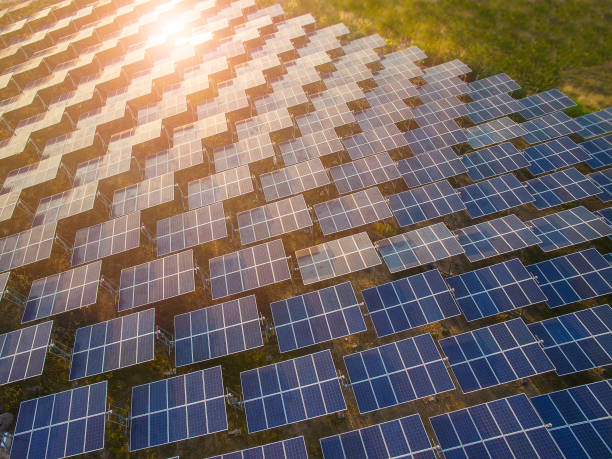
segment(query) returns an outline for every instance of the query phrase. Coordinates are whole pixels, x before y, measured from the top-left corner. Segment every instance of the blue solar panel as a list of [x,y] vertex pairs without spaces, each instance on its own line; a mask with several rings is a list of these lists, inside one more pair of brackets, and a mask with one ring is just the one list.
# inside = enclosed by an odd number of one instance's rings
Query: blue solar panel
[[523,152],[529,163],[528,169],[533,175],[537,175],[549,172],[582,162],[590,159],[590,154],[579,144],[577,144],[568,137],[563,137],[527,148]]
[[17,381],[40,375],[42,374],[49,344],[53,325],[53,321],[48,321],[2,334],[0,334],[0,386]]
[[588,175],[588,178],[596,184],[600,188],[601,192],[596,195],[602,202],[606,203],[612,201],[612,168],[592,173]]
[[563,110],[576,105],[571,99],[555,88],[547,91],[536,94],[520,99],[521,104],[523,105],[524,109],[519,112],[525,119],[529,119],[542,116],[551,113]]
[[174,316],[175,340],[175,362],[177,367],[208,360],[263,346],[259,315],[255,295],[245,297]]
[[499,94],[513,92],[521,87],[505,73],[501,73],[468,83],[469,90],[468,94],[473,100],[477,100]]
[[464,253],[460,244],[444,223],[439,223],[377,241],[376,246],[390,272],[396,272],[411,268]]
[[474,101],[467,104],[468,116],[473,123],[477,124],[517,112],[524,108],[520,101],[515,99],[506,93],[502,93]]
[[350,281],[340,284],[271,303],[270,307],[273,317],[280,352],[286,352],[343,337],[367,330],[357,299]]
[[533,205],[539,210],[582,199],[591,196],[596,195],[602,191],[595,184],[575,168],[570,168],[532,179],[524,182],[528,189],[535,199]]
[[540,239],[515,214],[510,215],[491,220],[475,225],[456,230],[457,240],[463,248],[468,259],[473,262],[495,256],[525,248],[540,243]]
[[503,142],[514,138],[523,136],[526,133],[521,124],[519,124],[507,117],[504,117],[499,119],[493,120],[486,123],[467,128],[465,130],[468,142],[472,148],[479,148]]
[[612,207],[607,207],[609,208],[602,209],[594,213],[597,215],[603,218],[606,223],[611,226],[612,226]]
[[540,248],[546,252],[592,240],[612,234],[612,229],[606,221],[588,210],[582,206],[565,210],[534,219],[528,222],[534,232],[542,241],[538,244]]
[[518,258],[492,265],[477,270],[446,278],[446,282],[453,290],[454,297],[467,321],[471,321],[531,305],[546,300],[545,296],[534,279],[519,260]]
[[455,190],[447,180],[437,182],[389,196],[388,198],[390,207],[400,226],[407,226],[418,222],[425,221],[442,216],[454,213],[465,209],[465,205]]
[[450,146],[439,149],[400,160],[397,164],[397,168],[408,187],[416,187],[464,173],[466,169],[461,160]]
[[107,380],[98,383],[21,402],[11,449],[10,459],[30,458],[35,459],[45,458],[56,459],[101,450],[104,446],[107,393]]
[[612,132],[612,107],[608,107],[608,108],[581,116],[575,119],[580,124],[581,128],[578,132],[585,139]]
[[474,218],[495,213],[532,202],[534,199],[525,187],[512,173],[463,187],[458,189],[460,195],[470,216]]
[[585,162],[593,169],[601,168],[612,164],[612,135],[606,136],[583,142],[580,145],[591,155],[590,159]]
[[518,150],[512,143],[506,142],[501,144],[474,151],[463,155],[461,159],[467,169],[467,173],[473,181],[477,181],[523,168],[527,167],[529,163],[523,154],[523,152]]
[[307,459],[308,457],[304,437],[300,436],[285,440],[275,442],[225,454],[207,458],[210,459],[288,459]]
[[529,330],[521,318],[517,318],[439,340],[440,345],[463,392],[467,393],[498,385],[554,370],[554,366],[543,351],[537,340]]
[[454,120],[445,120],[407,131],[404,135],[408,145],[413,154],[416,155],[441,149],[441,148],[459,144],[467,141],[466,135],[463,129],[459,127]]
[[436,455],[419,414],[412,415],[335,435],[319,439],[324,459],[384,458],[382,457],[405,458],[435,459]]
[[481,457],[502,458],[559,458],[563,457],[544,423],[525,394],[519,394],[432,417],[430,421],[446,458],[477,458]]
[[520,125],[525,132],[522,136],[524,140],[533,145],[534,144],[574,133],[580,129],[580,125],[572,118],[563,112],[557,112],[525,122]]
[[530,324],[529,328],[533,334],[543,341],[542,346],[545,352],[554,364],[556,373],[560,376],[612,364],[612,308],[607,304],[575,312]]
[[536,410],[545,423],[550,424],[548,430],[565,456],[579,459],[612,457],[612,440],[609,435],[612,430],[612,411],[610,402],[612,398],[612,381],[606,380],[532,397],[531,401]]
[[345,364],[360,413],[365,413],[455,389],[454,385],[431,335],[427,333],[370,349],[344,356]]
[[458,316],[460,312],[443,278],[437,268],[428,271],[363,290],[362,295],[378,337],[383,337],[395,333],[415,328],[451,317]]
[[596,249],[592,248],[527,266],[528,270],[537,278],[538,283],[548,299],[546,304],[550,307],[554,308],[579,301],[612,293],[612,265]]
[[330,351],[326,350],[269,365],[241,372],[240,376],[249,434],[345,410],[346,406],[339,380]]
[[132,392],[129,452],[227,430],[227,418],[221,365],[186,374],[133,387]]

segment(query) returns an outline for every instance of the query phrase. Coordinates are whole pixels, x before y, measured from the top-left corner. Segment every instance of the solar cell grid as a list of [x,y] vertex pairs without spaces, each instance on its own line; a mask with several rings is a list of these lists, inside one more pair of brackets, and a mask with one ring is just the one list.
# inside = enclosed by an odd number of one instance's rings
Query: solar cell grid
[[568,137],[562,137],[523,150],[524,155],[530,163],[528,167],[529,171],[534,175],[538,175],[582,162],[590,159],[590,155],[583,149],[581,145],[575,143]]
[[469,89],[468,85],[464,81],[457,77],[452,77],[441,80],[430,82],[417,88],[417,96],[424,104],[434,100],[443,99],[456,96],[467,93]]
[[546,303],[551,309],[568,304],[612,293],[612,265],[596,249],[592,248],[551,259],[527,266],[528,270],[535,276],[540,287],[547,297]]
[[174,316],[175,344],[175,363],[177,367],[208,360],[263,346],[260,319],[255,296],[251,295],[245,297]]
[[550,90],[522,98],[520,101],[524,108],[518,112],[525,118],[528,120],[555,112],[564,110],[568,108],[577,105],[571,99],[555,88]]
[[9,219],[13,216],[13,213],[19,202],[19,198],[22,190],[13,190],[15,191],[10,191],[0,194],[0,222],[5,221]]
[[5,333],[0,335],[0,386],[17,381],[22,380],[42,374],[53,325],[53,321],[49,321],[43,323]]
[[468,83],[469,90],[468,95],[474,100],[480,100],[498,94],[509,93],[521,88],[514,80],[504,73],[500,73],[495,75]]
[[272,172],[261,174],[260,179],[262,187],[265,197],[268,202],[329,184],[330,182],[327,172],[319,158],[316,158],[311,160],[295,164]]
[[163,175],[157,176],[115,191],[113,197],[111,213],[111,217],[114,218],[149,208],[164,203],[174,200],[174,173],[169,173]]
[[520,111],[523,107],[522,103],[505,93],[501,93],[484,98],[476,100],[467,104],[467,116],[476,124],[488,121]]
[[477,181],[517,170],[522,168],[526,168],[529,164],[522,151],[519,151],[512,143],[506,142],[501,144],[492,146],[464,154],[461,158],[469,176],[473,181]]
[[401,159],[397,164],[397,168],[408,187],[415,187],[458,175],[467,171],[461,160],[456,154],[451,147],[443,147],[443,148],[425,153],[422,153],[412,157]]
[[390,272],[396,272],[412,268],[464,253],[463,249],[457,240],[444,223],[438,223],[433,225],[421,228],[377,241],[376,246]]
[[455,388],[433,339],[430,333],[420,335],[344,356],[344,361],[359,411],[362,414],[426,397],[451,390]]
[[612,135],[608,135],[608,136],[596,138],[592,140],[586,141],[581,143],[580,146],[590,154],[591,158],[585,161],[592,169],[598,169],[612,164]]
[[390,181],[400,178],[400,174],[396,165],[387,152],[369,156],[353,161],[336,166],[330,168],[330,173],[339,194],[344,194]]
[[582,137],[586,139],[600,135],[607,134],[612,132],[612,106],[594,113],[585,114],[575,119],[580,124],[581,128],[578,132]]
[[69,380],[75,380],[153,360],[154,356],[155,334],[155,309],[149,309],[144,311],[131,314],[77,329],[70,368]]
[[436,100],[411,108],[412,118],[417,124],[422,127],[433,122],[458,118],[467,115],[467,109],[465,104],[456,97],[450,97],[448,98]]
[[404,135],[407,141],[408,146],[414,155],[437,150],[449,146],[455,145],[466,142],[468,139],[465,134],[463,129],[459,127],[454,120],[446,120],[437,122],[408,131]]
[[124,148],[117,151],[109,151],[103,156],[79,164],[74,175],[74,182],[73,186],[79,186],[88,183],[117,175],[129,171],[131,164],[131,148]]
[[306,447],[303,436],[300,436],[263,445],[208,458],[209,459],[247,459],[255,457],[263,459],[278,459],[283,458],[308,459]]
[[450,317],[459,316],[460,312],[447,285],[437,269],[424,272],[366,289],[361,292],[378,338],[416,328],[430,323],[434,323]]
[[595,195],[603,202],[606,203],[612,201],[612,168],[611,168],[600,171],[591,173],[587,177],[593,182],[600,188],[601,192]]
[[612,226],[612,207],[607,207],[609,208],[602,209],[594,213],[598,216],[602,218],[603,218],[604,222],[611,226]]
[[0,271],[5,271],[39,261],[50,257],[57,226],[57,222],[49,222],[21,232],[0,238]]
[[188,198],[189,208],[193,209],[236,197],[253,191],[253,185],[249,169],[249,167],[245,165],[208,176],[201,179],[189,182],[188,187]]
[[334,129],[330,128],[303,135],[295,139],[285,142],[279,144],[284,163],[287,166],[341,151],[345,148],[336,133]]
[[97,195],[97,181],[80,186],[71,189],[64,192],[41,199],[34,215],[32,226],[36,226],[42,224],[60,220],[92,209]]
[[368,156],[399,148],[407,145],[404,135],[393,123],[388,125],[383,126],[356,134],[350,137],[342,139],[342,142],[352,160],[356,160]]
[[250,136],[240,140],[236,143],[229,144],[222,147],[216,148],[213,151],[214,162],[216,171],[221,172],[229,169],[236,168],[267,158],[273,157],[275,153],[270,137],[268,133],[262,133],[262,134]]
[[360,308],[360,304],[356,298],[351,282],[344,283],[309,292],[305,294],[270,303],[279,349],[281,353],[317,344],[364,331],[366,327]]
[[241,383],[249,434],[345,410],[346,406],[337,373],[329,349],[273,364],[241,372]]
[[[386,126],[406,120],[412,117],[412,110],[406,106],[404,102],[399,99],[394,101],[380,101],[374,104],[370,102],[371,107],[355,113],[355,118],[363,131],[367,131]],[[368,95],[365,96],[369,100]]]
[[446,179],[441,181],[392,195],[388,197],[391,209],[400,226],[406,226],[457,212],[465,209],[465,205],[457,193]]
[[529,192],[535,199],[532,204],[539,210],[582,199],[599,194],[601,191],[599,187],[575,168],[569,168],[526,181],[525,184]]
[[456,77],[470,73],[471,69],[465,64],[458,59],[454,59],[431,67],[425,68],[423,77],[425,81],[435,81],[451,77]]
[[511,173],[498,177],[496,177],[457,189],[458,192],[465,205],[467,211],[472,219],[495,213],[511,208],[527,204],[534,201],[534,198],[525,186]]
[[524,124],[517,124],[508,117],[504,117],[465,129],[467,141],[473,149],[480,148],[503,142],[518,137],[523,137],[527,134]]
[[520,124],[524,131],[521,137],[530,144],[534,144],[574,133],[580,129],[580,125],[572,118],[563,112],[556,112],[539,118],[535,118]]

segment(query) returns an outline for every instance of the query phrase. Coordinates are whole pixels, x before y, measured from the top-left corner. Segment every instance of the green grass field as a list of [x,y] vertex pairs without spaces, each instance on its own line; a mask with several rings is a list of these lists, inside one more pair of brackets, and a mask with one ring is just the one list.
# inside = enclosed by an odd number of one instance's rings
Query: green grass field
[[[388,45],[402,47],[415,44],[425,51],[433,63],[459,58],[473,69],[477,78],[501,72],[505,72],[516,80],[528,94],[557,87],[578,102],[576,114],[612,106],[612,12],[609,2],[599,0],[340,0],[289,0],[281,2],[288,16],[312,13],[320,27],[344,21],[355,37],[377,33],[387,40]],[[260,5],[276,4],[277,0],[260,0]]]

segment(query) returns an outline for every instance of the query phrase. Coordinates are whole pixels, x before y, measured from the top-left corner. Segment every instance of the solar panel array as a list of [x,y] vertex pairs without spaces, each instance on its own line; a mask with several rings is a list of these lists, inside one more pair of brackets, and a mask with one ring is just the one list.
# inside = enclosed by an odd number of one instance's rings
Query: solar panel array
[[467,141],[471,147],[475,149],[488,146],[518,137],[524,136],[526,132],[522,124],[517,124],[508,117],[504,117],[465,129],[467,137]]
[[0,335],[0,385],[4,385],[10,383],[41,375],[43,371],[47,351],[50,341],[53,322],[49,321],[5,333]]
[[473,181],[477,181],[523,168],[528,167],[529,163],[522,151],[520,151],[511,143],[505,142],[500,144],[478,150],[473,151],[462,156],[462,160],[467,170],[467,173]]
[[526,187],[535,199],[533,205],[539,210],[586,198],[590,196],[599,194],[601,191],[599,187],[575,168],[569,168],[526,181]]
[[397,168],[408,187],[416,187],[464,173],[466,169],[461,160],[450,147],[445,147],[440,149],[418,155],[400,160],[397,164]]
[[254,457],[265,459],[284,458],[307,459],[308,457],[304,437],[300,436],[267,444],[217,456],[210,457],[207,459],[246,459]]
[[572,100],[557,89],[553,89],[551,90],[539,93],[520,99],[520,102],[524,108],[518,112],[527,120],[569,108],[576,105]]
[[601,168],[612,164],[612,135],[607,135],[609,136],[600,137],[587,141],[581,143],[580,146],[590,154],[590,159],[586,160],[586,164],[593,169]]
[[396,164],[392,160],[387,152],[369,156],[337,166],[330,167],[330,173],[339,194],[343,194],[352,192],[401,178]]
[[580,124],[581,128],[578,132],[582,137],[586,139],[601,135],[606,134],[612,131],[612,110],[610,107],[593,113],[585,114],[575,119]]
[[580,125],[573,119],[562,112],[556,112],[524,122],[519,125],[524,131],[522,135],[523,139],[532,145],[541,142],[571,134],[580,130]]
[[534,201],[534,199],[526,188],[512,173],[463,187],[458,190],[468,212],[472,218],[476,218],[495,213],[511,208],[527,204]]
[[562,137],[522,150],[529,163],[528,169],[534,175],[538,175],[556,170],[588,160],[591,156],[582,148],[581,144],[576,144],[568,137]]
[[248,165],[245,165],[220,172],[188,183],[188,200],[189,208],[193,209],[236,197],[253,191],[253,184]]

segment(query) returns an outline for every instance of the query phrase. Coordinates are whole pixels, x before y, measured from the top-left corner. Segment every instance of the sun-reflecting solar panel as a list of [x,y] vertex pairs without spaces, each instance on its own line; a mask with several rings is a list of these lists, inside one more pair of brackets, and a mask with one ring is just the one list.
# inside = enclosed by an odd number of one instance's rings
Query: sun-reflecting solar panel
[[463,129],[459,127],[454,120],[445,120],[408,131],[404,134],[408,146],[414,155],[432,151],[466,142],[468,139]]
[[415,187],[458,175],[466,172],[466,168],[463,164],[461,158],[458,157],[451,147],[444,147],[444,148],[421,154],[398,161],[397,167],[403,179],[408,187]]
[[578,132],[582,137],[586,139],[600,135],[607,134],[612,132],[612,106],[594,113],[585,114],[575,119],[580,124],[581,128]]
[[529,180],[524,182],[528,190],[535,199],[532,204],[539,210],[582,199],[601,193],[600,188],[587,177],[574,168],[569,168]]
[[188,197],[189,209],[193,209],[236,197],[253,191],[253,184],[250,173],[249,165],[239,167],[230,169],[188,183]]
[[388,218],[392,216],[391,210],[377,187],[374,187],[318,204],[314,206],[315,213],[324,235],[327,235],[364,225]]
[[498,385],[554,370],[554,366],[543,351],[536,337],[531,333],[522,319],[517,318],[439,340],[440,345],[460,386],[463,393],[467,393]]
[[298,250],[295,254],[302,279],[304,285],[343,275],[378,265],[382,263],[367,233],[362,232],[354,235],[347,236],[304,249]]
[[400,178],[400,174],[396,165],[387,152],[369,156],[363,158],[336,166],[330,168],[330,173],[339,194],[349,193],[361,189],[384,183]]
[[383,457],[406,458],[435,459],[436,455],[419,414],[408,416],[319,439],[324,459],[352,459],[356,457],[368,458]]
[[260,179],[266,201],[272,201],[326,185],[330,183],[329,177],[319,158],[316,158],[311,160],[299,163],[267,173],[261,174]]
[[101,260],[87,265],[82,266],[43,278],[38,279],[33,281],[25,306],[22,318],[22,323],[36,320],[87,306],[96,303],[98,286],[101,270]]
[[452,290],[455,299],[467,321],[472,321],[506,312],[541,302],[546,301],[546,297],[532,276],[518,259],[509,260],[455,276],[447,277],[446,281]]
[[520,101],[524,108],[518,112],[527,120],[555,112],[567,109],[576,105],[571,99],[555,88],[550,90],[522,98]]
[[600,188],[601,192],[596,195],[602,202],[607,203],[612,201],[612,168],[611,168],[591,173],[587,177],[592,181]]
[[511,208],[527,204],[534,201],[534,199],[524,185],[511,173],[502,176],[493,178],[457,189],[471,218],[476,218],[495,213]]
[[7,271],[11,269],[27,265],[50,257],[57,226],[57,222],[51,222],[14,234],[0,238],[0,271]]
[[445,457],[503,457],[560,458],[564,457],[549,432],[546,424],[542,420],[525,394],[520,394],[431,417],[430,421]]
[[208,360],[263,346],[260,319],[255,296],[248,296],[174,316],[175,344],[175,362],[177,367]]
[[408,145],[403,133],[393,124],[379,127],[359,133],[349,137],[342,139],[342,143],[352,160],[392,150]]
[[193,249],[175,254],[171,255],[121,270],[118,305],[118,310],[123,311],[195,291],[195,273],[193,257]]
[[468,85],[464,81],[457,77],[451,77],[445,79],[431,82],[418,87],[417,90],[418,92],[417,97],[424,103],[428,103],[435,100],[443,99],[467,93],[469,89]]
[[554,308],[584,300],[610,294],[612,290],[612,265],[596,249],[592,248],[551,259],[527,266],[528,270],[535,276],[540,287],[547,297],[546,303],[550,308]]
[[209,259],[211,292],[214,299],[287,280],[291,278],[287,258],[282,240],[278,239]]
[[203,163],[203,154],[202,143],[199,138],[190,142],[187,142],[176,145],[169,149],[147,156],[145,160],[145,178],[148,179],[153,177],[180,170]]
[[149,361],[154,360],[155,330],[155,309],[150,309],[138,312],[77,329],[76,332],[69,377],[71,381]]
[[249,459],[253,458],[266,459],[307,459],[308,457],[305,441],[303,436],[293,438],[265,444],[261,446],[257,446],[250,448],[221,455],[207,458],[208,459]]
[[446,120],[459,118],[467,115],[468,111],[466,105],[456,97],[451,97],[443,99],[436,100],[411,108],[411,118],[421,127],[441,121]]
[[474,149],[488,146],[506,141],[518,137],[524,136],[526,132],[522,124],[517,124],[508,117],[504,117],[465,129],[467,137],[467,141],[470,145]]
[[344,356],[344,361],[360,414],[419,399],[455,389],[447,369],[431,335],[427,333]]
[[97,195],[98,182],[94,181],[87,184],[72,188],[61,193],[46,197],[41,199],[34,215],[32,226],[36,226],[42,224],[60,220],[93,209],[95,200]]
[[463,154],[461,158],[469,176],[473,181],[477,181],[517,170],[522,168],[526,168],[529,164],[522,151],[520,151],[511,143],[508,142]]
[[551,251],[603,237],[612,235],[612,229],[606,221],[585,208],[583,205],[575,208],[560,211],[556,213],[536,218],[528,222],[534,232],[542,241],[538,244],[543,251],[547,252]]
[[430,323],[434,323],[450,317],[454,317],[461,314],[446,283],[437,269],[434,269],[367,289],[361,291],[366,306],[378,337],[382,337],[419,327]]
[[48,347],[50,340],[53,321],[48,321],[39,324],[5,333],[0,335],[0,385],[6,384],[36,376],[38,376],[42,374]]
[[533,175],[537,175],[552,171],[588,160],[591,156],[582,148],[581,144],[576,144],[568,137],[563,137],[527,148],[523,152],[529,163],[528,169]]
[[572,118],[563,112],[551,113],[540,118],[535,118],[520,125],[524,131],[522,138],[530,144],[534,144],[574,133],[580,129],[580,125]]
[[532,403],[544,423],[549,424],[547,428],[557,444],[566,457],[585,458],[594,457],[612,457],[612,442],[609,435],[612,428],[612,423],[610,405],[610,397],[612,397],[612,383],[609,379],[536,396],[531,398]]
[[412,268],[464,253],[463,249],[457,240],[444,223],[438,223],[433,225],[421,228],[377,241],[376,246],[389,270],[392,273]]
[[400,226],[408,226],[420,222],[451,214],[465,209],[465,205],[457,193],[447,180],[437,182],[389,196],[389,204],[394,215]]
[[218,202],[207,206],[201,207],[157,221],[157,232],[156,239],[157,255],[161,256],[169,253],[187,248],[192,247],[223,238],[227,236],[227,228],[226,219],[224,211],[223,202]]
[[252,433],[302,421],[345,410],[346,406],[339,379],[330,351],[326,350],[241,372],[240,376],[248,428],[248,432]]
[[339,284],[271,303],[270,307],[274,321],[274,325],[280,352],[286,352],[358,333],[367,330],[360,308],[360,304],[356,298],[351,282]]
[[279,146],[283,159],[284,164],[287,166],[341,151],[345,148],[333,128],[329,128],[320,131],[316,131],[286,142],[280,143]]
[[502,217],[459,229],[456,232],[458,241],[463,248],[468,259],[473,262],[525,248],[540,243],[540,238],[524,223],[515,215],[512,214],[507,216]]
[[221,365],[133,387],[130,418],[130,433],[129,448],[130,452],[227,430],[228,426]]
[[580,146],[590,154],[590,159],[586,160],[586,164],[593,169],[598,169],[612,164],[612,135],[597,138],[580,143]]
[[111,212],[111,217],[114,218],[156,206],[160,204],[169,202],[174,200],[174,178],[173,173],[166,174],[154,177],[115,191],[113,197]]
[[505,93],[501,93],[485,98],[474,101],[466,104],[468,113],[467,116],[476,124],[488,121],[520,111],[523,107],[522,103]]
[[498,94],[510,93],[521,88],[514,80],[504,73],[500,73],[495,75],[468,83],[469,90],[468,95],[474,100],[479,100]]
[[97,383],[24,401],[20,406],[12,444],[10,458],[15,459],[30,458],[57,459],[96,451],[104,448],[107,401],[107,380]]

